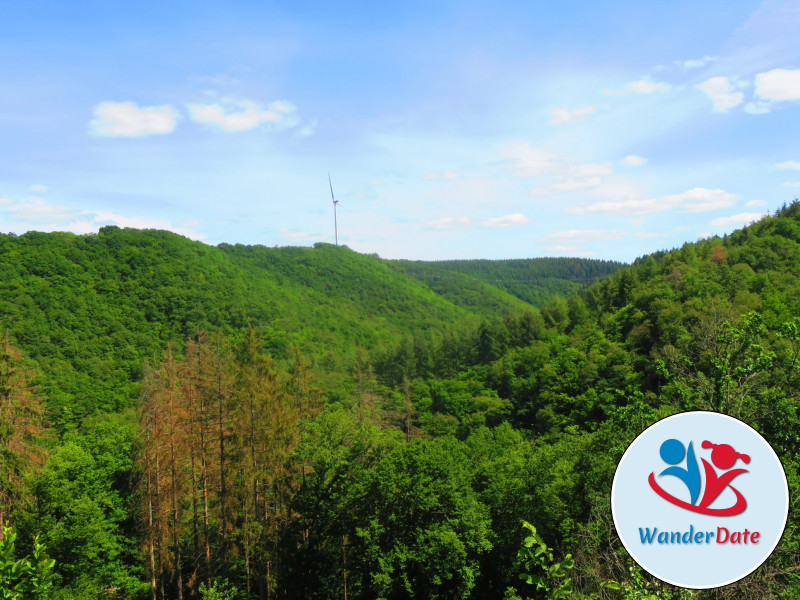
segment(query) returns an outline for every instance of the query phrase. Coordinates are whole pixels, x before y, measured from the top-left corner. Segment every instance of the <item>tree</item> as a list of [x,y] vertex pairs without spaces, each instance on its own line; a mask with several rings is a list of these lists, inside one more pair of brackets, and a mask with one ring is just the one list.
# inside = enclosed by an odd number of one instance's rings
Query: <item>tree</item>
[[8,517],[14,509],[20,508],[27,502],[28,497],[23,481],[24,475],[45,462],[47,455],[46,450],[36,440],[46,432],[47,424],[44,417],[44,409],[41,401],[35,394],[35,388],[31,386],[32,374],[22,364],[19,352],[12,347],[7,332],[0,344],[0,541],[3,537],[3,527]]

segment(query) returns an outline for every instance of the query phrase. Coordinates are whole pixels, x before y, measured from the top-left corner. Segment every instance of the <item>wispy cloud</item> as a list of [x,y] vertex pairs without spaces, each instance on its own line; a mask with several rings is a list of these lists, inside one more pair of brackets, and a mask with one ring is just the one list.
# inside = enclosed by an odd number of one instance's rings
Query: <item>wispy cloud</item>
[[759,199],[755,199],[747,202],[746,202],[745,206],[748,207],[753,207],[764,206],[767,204],[766,201]]
[[473,224],[472,220],[466,217],[443,217],[427,223],[427,229],[446,230],[462,228],[471,226]]
[[577,163],[525,143],[511,145],[507,154],[515,157],[510,167],[514,177],[537,178],[544,179],[530,190],[532,195],[544,195],[597,188],[604,182],[604,177],[614,172],[611,162],[593,163]]
[[795,161],[789,160],[791,161],[787,161],[779,163],[774,166],[779,169],[792,170],[800,170],[800,161]]
[[762,218],[767,214],[765,213],[757,213],[745,212],[739,214],[726,217],[717,218],[711,221],[709,225],[723,227],[742,225],[746,225]]
[[317,239],[320,237],[319,234],[313,234],[309,232],[303,231],[297,231],[286,228],[281,228],[280,232],[284,237],[293,241],[299,242],[308,241],[313,239]]
[[316,132],[316,128],[318,123],[316,119],[310,121],[305,124],[297,131],[297,135],[301,137],[307,137],[311,136]]
[[600,187],[604,180],[598,176],[569,177],[559,178],[550,182],[545,183],[534,186],[530,191],[531,194],[539,196],[562,193],[579,191],[593,189]]
[[591,105],[584,105],[571,109],[564,107],[554,107],[551,109],[550,118],[547,124],[555,126],[571,123],[584,118],[596,112],[596,107]]
[[689,69],[693,69],[700,68],[714,62],[718,58],[711,56],[705,56],[698,59],[692,59],[684,60],[681,64],[684,68]]
[[218,103],[210,104],[202,104],[196,103],[187,105],[192,120],[199,123],[215,126],[227,132],[240,132],[262,127],[268,130],[284,130],[297,126],[300,120],[296,106],[287,100],[278,100],[270,103],[266,106],[248,99],[222,98]]
[[446,171],[442,172],[434,172],[426,173],[421,176],[423,179],[430,180],[455,180],[459,179],[459,174],[455,171]]
[[589,243],[619,240],[625,237],[625,232],[616,230],[596,230],[572,229],[551,233],[540,239],[541,242],[573,243]]
[[105,137],[141,137],[150,135],[171,133],[176,128],[179,117],[177,110],[170,105],[152,106],[140,106],[133,102],[118,102],[107,101],[97,104],[94,110],[94,117],[89,124],[89,129],[92,134]]
[[672,86],[668,83],[654,80],[649,77],[643,77],[643,78],[627,83],[622,89],[607,89],[603,92],[605,95],[618,97],[633,93],[634,94],[646,95],[669,91]]
[[654,198],[611,201],[603,201],[565,208],[567,213],[579,215],[604,214],[631,215],[642,215],[671,210],[680,210],[693,213],[710,211],[732,206],[737,196],[722,189],[709,189],[697,187],[680,194],[662,196]]
[[625,166],[635,167],[642,166],[647,163],[647,159],[643,157],[635,155],[629,155],[620,161],[620,165],[621,164]]
[[626,91],[638,94],[650,94],[658,92],[667,92],[671,87],[669,83],[654,81],[647,78],[642,78],[642,79],[628,83],[625,88]]
[[742,92],[735,91],[735,88],[728,77],[719,76],[711,78],[696,86],[702,91],[711,99],[713,106],[712,110],[715,112],[725,112],[743,102],[744,96]]
[[111,224],[121,227],[127,227],[139,229],[158,229],[171,231],[196,240],[205,238],[204,236],[186,227],[177,226],[166,220],[157,218],[133,216],[122,215],[114,212],[102,211],[81,211],[81,215],[86,215],[90,217],[92,223],[96,226]]
[[477,221],[467,217],[444,217],[428,222],[427,229],[446,230],[460,229],[472,227],[480,227],[493,229],[514,227],[527,225],[532,219],[521,213],[515,213],[498,217],[489,218]]
[[515,213],[499,217],[486,219],[480,222],[479,225],[489,228],[506,228],[516,226],[522,226],[530,223],[530,218],[520,213]]
[[175,225],[166,220],[148,217],[127,216],[115,212],[82,210],[63,205],[53,205],[39,197],[31,196],[20,199],[12,198],[0,198],[0,209],[3,213],[3,220],[12,230],[22,232],[30,230],[47,231],[69,231],[79,234],[96,232],[103,225],[114,225],[142,229],[159,229],[171,231],[199,241],[205,237],[192,229],[197,223],[185,223]]

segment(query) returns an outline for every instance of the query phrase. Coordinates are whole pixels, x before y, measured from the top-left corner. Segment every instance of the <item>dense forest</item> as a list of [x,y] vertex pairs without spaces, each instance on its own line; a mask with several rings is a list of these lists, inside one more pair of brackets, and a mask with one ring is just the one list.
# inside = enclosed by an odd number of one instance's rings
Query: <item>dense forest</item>
[[489,300],[478,292],[486,282],[536,307],[544,305],[556,295],[567,297],[577,292],[586,285],[609,275],[625,265],[614,261],[578,259],[574,258],[536,258],[532,259],[416,261],[398,260],[389,262],[458,304],[486,306]]
[[[800,456],[800,202],[738,231],[645,256],[631,264],[565,259],[423,263],[385,260],[324,244],[313,248],[209,247],[166,232],[105,228],[95,235],[32,233],[0,238],[0,471],[0,587],[7,598],[280,599],[758,598],[800,597],[800,534],[796,508]],[[609,494],[616,463],[629,443],[646,427],[668,414],[695,409],[724,412],[751,424],[773,445],[788,475],[792,505],[785,535],[770,559],[749,577],[719,590],[686,591],[654,581],[627,557],[611,522]]]

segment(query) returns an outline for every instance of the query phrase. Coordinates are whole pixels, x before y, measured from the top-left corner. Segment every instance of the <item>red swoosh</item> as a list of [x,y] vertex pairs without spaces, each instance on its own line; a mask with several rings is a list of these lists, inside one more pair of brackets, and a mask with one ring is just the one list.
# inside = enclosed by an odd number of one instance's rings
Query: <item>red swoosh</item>
[[723,509],[714,509],[692,505],[671,495],[660,487],[655,480],[654,473],[651,473],[648,479],[651,488],[660,496],[669,502],[680,507],[690,511],[702,514],[716,516],[733,516],[739,514],[745,510],[747,506],[747,502],[741,493],[732,486],[728,486],[736,493],[737,501],[733,506]]

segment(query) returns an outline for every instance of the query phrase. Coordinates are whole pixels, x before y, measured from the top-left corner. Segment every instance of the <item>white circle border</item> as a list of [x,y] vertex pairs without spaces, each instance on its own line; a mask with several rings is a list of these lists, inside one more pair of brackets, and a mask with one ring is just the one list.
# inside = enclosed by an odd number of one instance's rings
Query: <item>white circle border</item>
[[[771,556],[783,537],[788,519],[789,507],[789,497],[788,482],[783,464],[769,442],[756,430],[746,423],[732,416],[711,411],[685,411],[662,418],[650,425],[636,436],[634,440],[629,444],[619,461],[613,478],[610,499],[611,503],[612,517],[617,535],[628,554],[634,562],[651,575],[664,582],[674,586],[686,589],[717,589],[734,583],[748,576],[756,570]],[[732,420],[748,429],[761,439],[774,457],[781,469],[783,476],[783,486],[786,505],[786,509],[780,534],[763,559],[750,570],[736,578],[723,583],[706,586],[691,586],[672,581],[659,575],[639,562],[620,534],[615,507],[615,489],[620,468],[634,445],[644,434],[657,425],[675,418],[693,414],[710,414]]]

